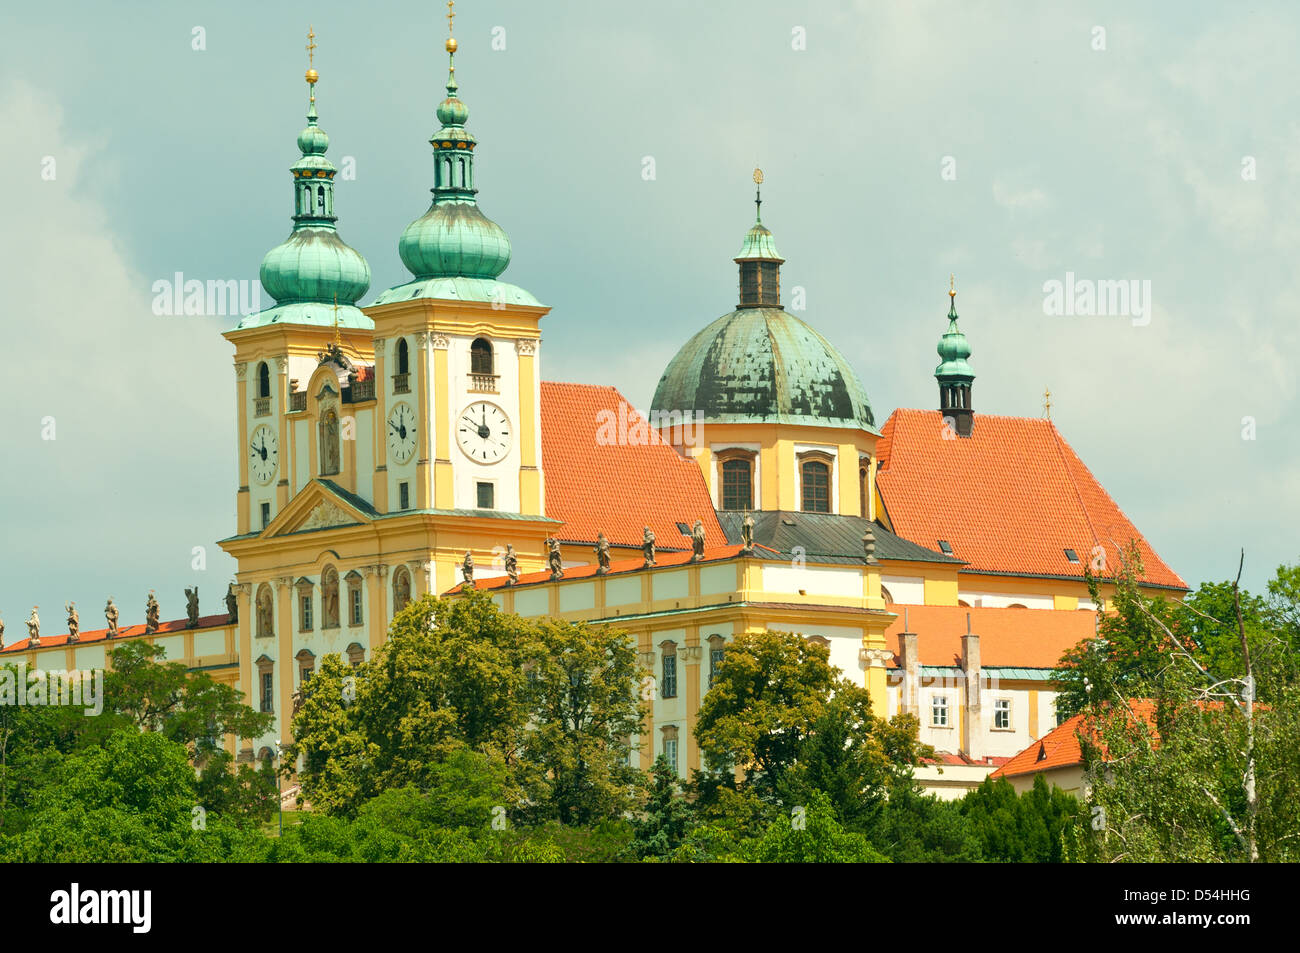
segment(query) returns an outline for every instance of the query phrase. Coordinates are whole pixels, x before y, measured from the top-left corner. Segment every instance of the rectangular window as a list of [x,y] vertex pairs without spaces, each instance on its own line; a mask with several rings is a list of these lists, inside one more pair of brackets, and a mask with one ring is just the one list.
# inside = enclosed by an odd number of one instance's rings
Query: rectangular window
[[818,461],[805,461],[801,467],[802,510],[806,512],[830,513],[830,492],[829,488],[830,468],[828,464]]
[[946,695],[937,695],[932,698],[932,721],[931,723],[933,727],[947,727],[949,724],[949,712],[948,699]]
[[273,677],[271,672],[263,672],[261,675],[261,712],[271,712],[274,710],[273,705]]
[[269,524],[271,520],[270,511],[270,502],[264,502],[260,504],[261,524],[262,528],[266,528]]
[[661,698],[675,698],[677,694],[677,675],[676,658],[675,654],[664,654],[662,663]]
[[678,757],[678,740],[674,738],[664,740],[664,754],[669,762],[674,774],[679,774]]
[[718,667],[722,661],[725,650],[720,647],[710,648],[710,666],[708,682],[708,686],[711,690],[713,686],[717,675]]
[[301,684],[305,687],[313,673],[313,669],[310,667],[303,667],[301,670]]
[[305,631],[312,629],[312,596],[307,594],[301,595],[301,623],[300,628]]
[[994,728],[1001,730],[1009,730],[1011,727],[1011,703],[1010,699],[994,699]]
[[362,594],[360,588],[354,588],[350,590],[350,624],[356,626],[362,624]]
[[410,508],[409,493],[409,482],[401,482],[399,485],[399,509],[406,510]]
[[721,465],[722,481],[722,510],[753,510],[753,495],[752,466],[750,461],[741,459],[725,460]]
[[486,482],[477,482],[477,507],[481,509],[494,509],[494,484]]

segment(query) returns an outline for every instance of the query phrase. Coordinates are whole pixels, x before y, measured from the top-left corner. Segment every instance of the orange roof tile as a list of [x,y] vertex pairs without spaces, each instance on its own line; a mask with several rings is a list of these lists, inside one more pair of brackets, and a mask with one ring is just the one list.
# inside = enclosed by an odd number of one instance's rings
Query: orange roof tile
[[[1078,735],[1086,714],[1080,713],[1068,719],[1017,754],[991,774],[991,778],[1018,776],[1058,768],[1077,766],[1083,764],[1082,750]],[[1154,717],[1155,703],[1149,699],[1131,699],[1128,706],[1137,717],[1145,721]]]
[[981,607],[977,608],[894,604],[887,607],[898,616],[885,631],[886,643],[897,655],[905,619],[911,631],[916,633],[921,665],[954,666],[961,655],[961,637],[965,634],[968,614],[972,633],[980,636],[981,666],[1036,668],[1054,668],[1065,651],[1094,634],[1095,613],[1087,610],[1016,609]]
[[[196,630],[227,626],[229,617],[227,613],[200,616]],[[80,630],[78,643],[73,643],[78,646],[105,640],[109,637],[107,628],[96,630]],[[165,635],[171,633],[188,630],[188,619],[179,619],[160,623],[156,633]],[[38,649],[67,645],[68,633],[62,633],[57,635],[42,635]],[[143,624],[119,627],[116,639],[132,638],[144,635],[147,627]],[[25,636],[20,639],[0,649],[0,654],[27,651],[30,639]]]
[[703,521],[707,547],[719,547],[727,544],[698,464],[677,454],[614,387],[541,382],[542,455],[545,477],[545,514],[565,524],[555,535],[566,542],[594,542],[602,530],[611,544],[641,547],[644,526],[651,527],[659,549],[690,549],[690,540],[676,527],[679,522],[691,527],[697,518]]
[[[954,555],[970,564],[962,571],[1081,577],[1095,545],[1104,546],[1108,577],[1119,564],[1119,549],[1135,538],[1142,556],[1147,583],[1186,590],[1186,584],[1156,553],[1078,457],[1050,420],[976,414],[972,436],[946,439],[941,412],[899,408],[886,421],[877,449],[882,463],[877,483],[895,534],[934,549],[939,538],[950,542]],[[1080,561],[1071,563],[1063,550],[1074,549]]]

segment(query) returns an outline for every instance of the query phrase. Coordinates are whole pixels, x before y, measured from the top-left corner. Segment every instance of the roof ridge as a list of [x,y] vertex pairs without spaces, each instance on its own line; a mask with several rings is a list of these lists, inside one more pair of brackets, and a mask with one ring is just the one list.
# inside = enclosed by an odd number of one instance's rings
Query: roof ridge
[[1085,520],[1092,535],[1094,546],[1100,542],[1089,508],[1081,493],[1069,462],[1064,453],[1061,446],[1063,438],[1055,424],[1048,418],[1048,423],[1053,440],[1053,444],[1061,461],[1067,477],[1078,501]]

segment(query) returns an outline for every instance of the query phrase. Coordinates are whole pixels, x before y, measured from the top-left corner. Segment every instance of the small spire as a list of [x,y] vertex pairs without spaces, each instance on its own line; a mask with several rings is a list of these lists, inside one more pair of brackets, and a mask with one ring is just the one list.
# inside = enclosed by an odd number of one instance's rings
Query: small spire
[[1044,395],[1044,410],[1046,419],[1051,420],[1051,397],[1050,388],[1045,388]]
[[306,80],[309,85],[309,96],[311,104],[314,106],[314,87],[318,79],[318,72],[313,68],[314,52],[316,45],[314,42],[314,29],[309,24],[308,43],[306,47],[309,57],[309,64],[305,76]]
[[334,294],[333,303],[334,348],[341,351],[341,335],[338,312],[338,297]]
[[948,315],[950,319],[955,320],[958,316],[955,310],[955,276],[950,272],[950,288],[949,292],[950,298],[950,309]]
[[447,4],[448,10],[447,18],[448,22],[448,38],[445,43],[445,48],[449,55],[449,77],[447,89],[450,96],[454,96],[457,88],[454,75],[454,55],[458,46],[453,34],[454,16],[454,0],[448,0]]
[[756,222],[761,224],[761,187],[764,177],[761,168],[756,167],[753,173],[753,180],[756,186],[756,196],[755,200],[756,208]]

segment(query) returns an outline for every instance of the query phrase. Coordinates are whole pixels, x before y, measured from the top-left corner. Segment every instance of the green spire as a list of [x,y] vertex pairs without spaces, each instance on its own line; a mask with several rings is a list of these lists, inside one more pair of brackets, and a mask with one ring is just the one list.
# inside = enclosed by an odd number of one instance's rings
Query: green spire
[[973,412],[971,398],[972,385],[975,376],[967,360],[972,352],[965,336],[958,327],[958,316],[955,306],[955,281],[950,277],[950,306],[948,314],[949,324],[937,347],[941,362],[934,372],[940,388],[940,410],[946,419],[952,421],[952,428],[957,437],[970,437],[973,431]]
[[433,200],[428,212],[405,228],[399,243],[399,254],[405,266],[417,279],[447,277],[494,279],[506,269],[510,260],[510,242],[504,230],[478,210],[474,180],[474,154],[476,139],[464,128],[470,111],[459,98],[453,57],[457,47],[454,37],[449,37],[445,44],[449,57],[449,75],[446,87],[447,96],[437,107],[436,114],[441,127],[430,139],[435,161],[435,183],[432,189]]
[[949,327],[941,338],[936,351],[941,359],[941,364],[935,369],[935,376],[941,383],[961,383],[970,384],[976,377],[966,359],[971,355],[971,349],[964,334],[958,327],[958,315],[955,308],[955,290],[950,289]]
[[[319,74],[309,66],[306,76],[309,87],[309,104],[306,127],[296,139],[301,156],[291,167],[295,194],[293,229],[288,239],[267,253],[261,265],[260,279],[263,286],[279,305],[305,303],[353,305],[368,289],[371,275],[367,261],[338,237],[334,209],[334,181],[337,170],[325,156],[330,138],[319,127],[314,91]],[[314,33],[309,33],[308,54],[314,50]]]

